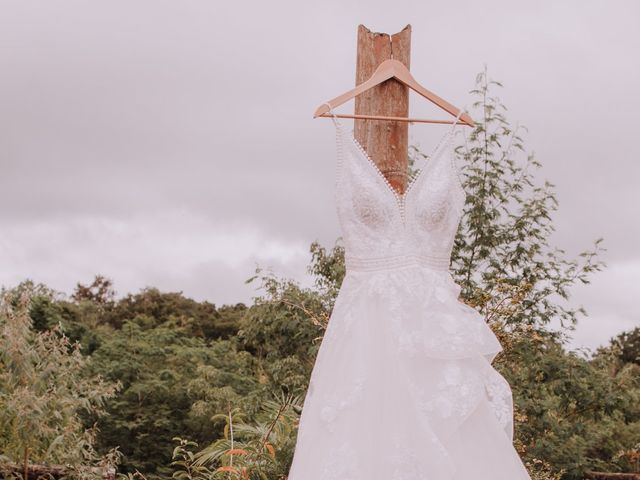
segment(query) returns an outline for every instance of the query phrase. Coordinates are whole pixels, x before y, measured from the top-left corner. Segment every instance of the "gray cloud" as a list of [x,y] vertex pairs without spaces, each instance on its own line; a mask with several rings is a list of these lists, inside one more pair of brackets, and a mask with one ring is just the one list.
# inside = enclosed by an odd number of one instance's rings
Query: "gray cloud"
[[[638,2],[540,2],[524,6],[505,1],[440,3],[399,2],[391,9],[384,2],[324,2],[315,5],[296,2],[117,1],[101,2],[19,0],[3,2],[0,18],[0,222],[0,284],[8,285],[30,276],[69,293],[76,281],[89,281],[98,271],[111,276],[122,294],[150,285],[219,303],[249,302],[254,288],[242,282],[252,274],[256,261],[272,265],[277,272],[307,282],[308,245],[316,238],[329,247],[339,234],[333,202],[334,134],[331,121],[311,118],[316,106],[353,86],[357,24],[391,34],[412,23],[412,73],[421,83],[456,105],[470,107],[475,76],[487,63],[490,76],[506,85],[495,92],[508,107],[510,121],[527,125],[526,145],[544,165],[541,175],[556,184],[560,203],[553,242],[573,255],[590,246],[592,240],[603,235],[610,269],[574,295],[594,316],[580,322],[573,344],[594,346],[640,321],[618,292],[634,297],[640,277],[637,179],[640,173],[633,116],[639,109],[640,66],[636,60],[640,39],[635,23],[640,13]],[[428,147],[443,133],[442,127],[411,126],[410,140]],[[412,114],[445,117],[445,113],[411,92]],[[338,110],[352,110],[352,101]]]

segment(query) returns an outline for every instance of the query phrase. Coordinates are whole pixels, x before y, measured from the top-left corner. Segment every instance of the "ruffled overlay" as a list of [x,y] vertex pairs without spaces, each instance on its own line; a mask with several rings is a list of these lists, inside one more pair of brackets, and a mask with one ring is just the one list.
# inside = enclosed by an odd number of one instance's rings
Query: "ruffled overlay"
[[513,445],[513,409],[511,389],[506,380],[492,367],[491,362],[503,348],[479,312],[457,300],[460,289],[448,272],[416,266],[370,272],[347,271],[317,356],[303,406],[294,458],[287,480],[461,480],[471,478],[493,480],[526,480],[530,478]]

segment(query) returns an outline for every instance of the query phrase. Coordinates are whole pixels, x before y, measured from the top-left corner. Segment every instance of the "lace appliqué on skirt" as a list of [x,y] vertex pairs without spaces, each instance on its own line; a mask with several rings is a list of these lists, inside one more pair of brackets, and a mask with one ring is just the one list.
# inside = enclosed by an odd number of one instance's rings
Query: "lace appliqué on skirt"
[[464,418],[476,408],[479,400],[484,393],[482,379],[476,369],[463,367],[457,362],[446,362],[443,366],[441,377],[437,382],[432,392],[427,391],[424,386],[419,386],[413,382],[410,382],[412,388],[417,395],[421,411],[429,418],[433,418],[434,414],[438,417],[444,419],[452,417]]
[[349,393],[346,395],[342,392],[331,391],[323,396],[321,405],[320,416],[323,421],[330,432],[334,431],[335,427],[334,423],[339,414],[346,408],[353,405],[356,401],[362,398],[363,386],[365,382],[365,377],[361,376],[354,380]]
[[493,369],[488,369],[485,383],[485,387],[491,407],[499,423],[503,428],[511,440],[513,439],[513,404],[512,391],[509,384],[503,376]]
[[321,480],[361,480],[359,464],[358,453],[353,446],[347,441],[343,441],[337,448],[333,449],[332,453],[324,467],[321,474]]

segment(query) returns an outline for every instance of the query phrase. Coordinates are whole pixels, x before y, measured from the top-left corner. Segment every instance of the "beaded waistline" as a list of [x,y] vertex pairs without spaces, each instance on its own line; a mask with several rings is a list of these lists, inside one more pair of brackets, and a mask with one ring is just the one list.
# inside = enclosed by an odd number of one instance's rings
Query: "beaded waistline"
[[345,254],[345,266],[348,271],[369,271],[384,270],[413,265],[419,265],[438,270],[449,271],[450,258],[431,256],[420,254],[408,254],[392,256],[363,258],[365,257],[355,257]]

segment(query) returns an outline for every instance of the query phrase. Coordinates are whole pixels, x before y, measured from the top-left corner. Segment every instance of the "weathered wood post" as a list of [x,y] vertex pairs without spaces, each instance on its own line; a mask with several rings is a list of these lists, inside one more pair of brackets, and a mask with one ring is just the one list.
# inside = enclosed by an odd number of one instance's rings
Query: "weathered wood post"
[[[354,119],[354,133],[355,137],[397,192],[402,195],[407,187],[408,157],[408,122],[399,122],[379,120]],[[392,58],[401,62],[409,69],[411,29],[410,24],[394,35],[371,31],[363,25],[359,25],[357,36],[356,85],[366,81],[383,61]],[[409,88],[392,78],[355,97],[355,114],[400,116],[407,117],[409,112]]]

